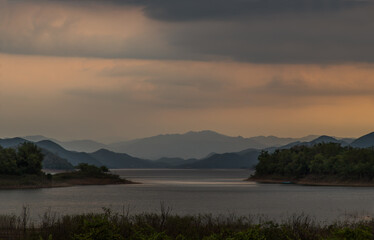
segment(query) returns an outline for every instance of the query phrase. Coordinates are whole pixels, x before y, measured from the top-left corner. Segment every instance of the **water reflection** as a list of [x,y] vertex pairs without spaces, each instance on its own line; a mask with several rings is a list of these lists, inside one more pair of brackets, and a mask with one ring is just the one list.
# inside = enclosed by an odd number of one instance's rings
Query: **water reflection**
[[366,218],[374,215],[374,188],[346,187],[321,187],[290,185],[264,184],[242,181],[250,175],[249,170],[240,170],[116,170],[117,173],[124,177],[145,184],[94,186],[79,186],[64,188],[17,190],[0,190],[0,213],[14,213],[19,214],[23,205],[29,205],[33,216],[37,218],[50,208],[52,211],[64,214],[69,214],[91,212],[102,212],[102,207],[109,207],[116,211],[121,212],[124,208],[129,208],[132,214],[147,212],[160,212],[160,201],[172,207],[174,214],[188,214],[211,213],[215,215],[225,215],[234,213],[238,215],[264,215],[268,217],[277,219],[286,218],[295,214],[307,214],[313,216],[322,221],[350,218]]

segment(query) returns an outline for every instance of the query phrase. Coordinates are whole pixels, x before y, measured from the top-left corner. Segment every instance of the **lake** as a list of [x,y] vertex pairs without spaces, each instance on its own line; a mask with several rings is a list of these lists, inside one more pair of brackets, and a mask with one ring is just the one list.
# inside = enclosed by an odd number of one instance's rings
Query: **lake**
[[243,169],[235,170],[181,170],[159,169],[125,169],[121,170],[112,170],[117,174],[143,184],[94,186],[79,186],[63,188],[16,190],[0,190],[0,214],[14,213],[18,215],[24,205],[28,205],[33,219],[37,219],[48,210],[61,214],[69,214],[93,212],[101,212],[104,206],[118,212],[127,211],[131,214],[146,212],[160,212],[161,203],[172,209],[172,213],[185,215],[189,214],[210,213],[214,215],[228,215],[232,214],[245,216],[252,215],[263,215],[273,219],[284,219],[293,215],[307,214],[321,221],[326,221],[356,217],[374,216],[374,188],[362,187],[329,187],[303,186],[287,184],[260,184],[243,181],[252,172]]

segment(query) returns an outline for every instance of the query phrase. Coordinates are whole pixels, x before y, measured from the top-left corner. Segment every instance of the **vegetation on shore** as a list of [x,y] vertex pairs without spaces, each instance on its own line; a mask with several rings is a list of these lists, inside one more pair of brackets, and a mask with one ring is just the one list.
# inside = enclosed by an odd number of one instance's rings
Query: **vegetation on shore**
[[160,214],[147,213],[132,215],[125,211],[121,213],[114,213],[107,209],[101,214],[91,213],[87,214],[58,216],[49,211],[43,215],[38,223],[30,221],[29,210],[26,207],[20,217],[13,215],[0,215],[0,239],[13,240],[17,239],[30,240],[122,240],[126,239],[133,240],[228,240],[344,240],[365,240],[374,239],[374,220],[369,220],[338,222],[327,224],[318,223],[307,216],[295,216],[280,222],[257,219],[250,217],[220,216],[215,218],[211,215],[181,216],[171,214],[170,209],[162,208]]
[[374,186],[374,148],[363,149],[348,147],[343,147],[339,144],[335,143],[320,143],[313,146],[296,146],[289,149],[276,150],[274,153],[263,151],[258,158],[259,162],[256,167],[256,172],[250,179],[252,180],[266,182],[274,182],[291,181],[296,183],[322,185],[353,185]]
[[99,167],[83,163],[78,165],[75,171],[61,173],[53,175],[42,172],[42,162],[44,157],[42,151],[34,143],[26,142],[15,148],[4,148],[0,147],[0,188],[6,189],[19,188],[34,188],[57,187],[80,185],[94,185],[131,183],[131,182],[121,178],[117,175],[111,174],[105,166]]

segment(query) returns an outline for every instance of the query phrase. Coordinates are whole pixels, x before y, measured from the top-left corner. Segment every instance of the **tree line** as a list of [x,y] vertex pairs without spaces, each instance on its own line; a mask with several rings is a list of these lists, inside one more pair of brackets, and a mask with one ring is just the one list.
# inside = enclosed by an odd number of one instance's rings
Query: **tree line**
[[39,148],[34,144],[29,142],[25,142],[16,148],[4,148],[0,146],[0,174],[11,175],[39,174],[43,173],[42,172],[42,163],[44,156]]
[[301,178],[311,174],[316,175],[336,176],[341,179],[360,180],[364,180],[369,181],[374,180],[374,149],[372,148],[360,149],[362,148],[343,147],[337,143],[320,143],[313,146],[296,146],[289,149],[276,150],[275,152],[270,153],[266,151],[262,151],[258,158],[259,162],[256,167],[256,171],[255,176],[268,176],[270,175],[297,178]]

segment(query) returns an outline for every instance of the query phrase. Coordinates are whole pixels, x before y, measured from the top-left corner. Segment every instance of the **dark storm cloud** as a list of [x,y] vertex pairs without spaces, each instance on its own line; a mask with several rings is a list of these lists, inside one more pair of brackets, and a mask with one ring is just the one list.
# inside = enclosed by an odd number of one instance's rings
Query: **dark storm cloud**
[[188,24],[182,29],[176,29],[169,38],[172,45],[184,49],[191,54],[199,53],[206,56],[227,57],[239,61],[262,63],[330,63],[353,62],[373,62],[374,40],[374,13],[373,5],[368,7],[341,11],[328,14],[321,13],[293,15],[275,16],[255,20],[246,19],[239,21],[216,22],[212,21],[202,22],[198,25]]
[[[144,11],[147,16],[155,19],[167,21],[188,21],[192,20],[221,19],[235,18],[245,16],[253,16],[297,13],[320,12],[329,12],[364,6],[370,4],[372,0],[189,0],[185,1],[169,0],[97,0],[94,2],[108,4],[123,5],[142,6]],[[71,0],[67,2],[78,4],[92,1],[85,0],[77,1]]]
[[340,0],[229,0],[206,0],[186,1],[164,0],[158,0],[154,1],[148,1],[144,10],[147,15],[153,18],[168,21],[181,21],[207,19],[221,19],[234,18],[240,16],[249,16],[268,15],[289,13],[326,12],[335,11],[365,5],[369,3],[368,1]]
[[[186,60],[215,60],[219,59],[259,63],[316,63],[323,64],[349,62],[374,62],[374,6],[372,0],[188,0],[67,0],[35,0],[33,1],[2,1],[8,4],[0,10],[0,52],[14,54],[20,54],[79,57],[155,59]],[[50,3],[59,5],[82,12],[89,11],[97,13],[96,19],[88,19],[78,16],[74,20],[63,16],[57,21],[64,20],[64,25],[57,27],[51,23],[54,16],[45,17],[37,11],[27,19],[19,21],[22,11],[18,12],[20,16],[12,18],[13,11],[7,11],[8,6],[22,5],[16,3],[23,3],[37,7]],[[147,19],[146,24],[128,29],[129,25],[141,21],[137,19],[124,21],[121,15],[108,22],[108,26],[117,25],[111,32],[103,32],[103,28],[94,24],[90,25],[90,34],[85,34],[83,28],[93,21],[100,22],[108,19],[108,15],[99,15],[106,11],[113,11],[113,6],[117,10],[135,7],[142,18]],[[136,31],[138,28],[140,33],[129,36],[121,36],[122,33]],[[83,31],[76,30],[82,20],[87,24],[80,26]],[[13,27],[11,23],[20,23]],[[101,8],[105,5],[112,8]],[[29,24],[19,24],[23,21]]]

